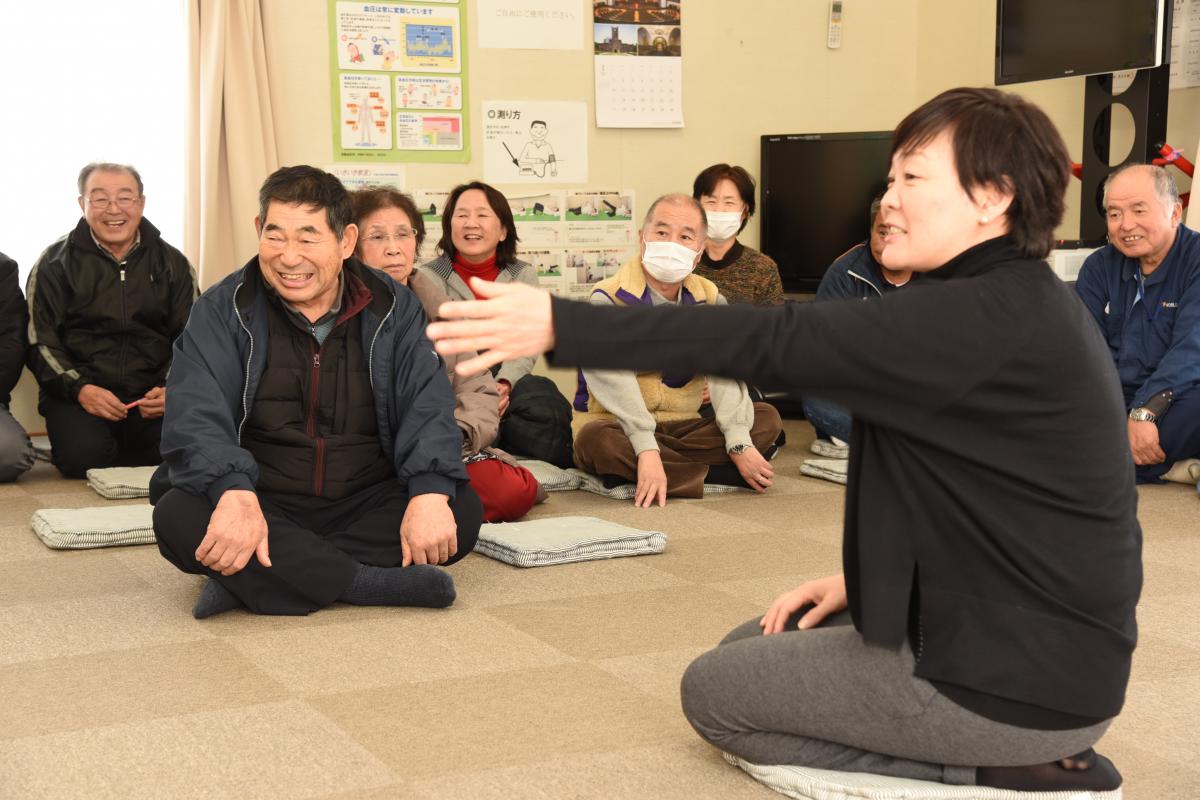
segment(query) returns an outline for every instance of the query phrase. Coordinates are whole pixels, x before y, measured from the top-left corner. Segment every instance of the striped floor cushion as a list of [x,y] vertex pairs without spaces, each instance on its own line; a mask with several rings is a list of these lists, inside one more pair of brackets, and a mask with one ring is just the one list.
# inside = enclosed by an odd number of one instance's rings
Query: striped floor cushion
[[578,489],[581,481],[577,470],[564,470],[546,461],[532,460],[518,460],[519,465],[530,470],[538,482],[547,492],[562,491]]
[[[605,486],[599,477],[576,469],[567,470],[579,476],[580,483],[578,488],[582,490],[613,499],[624,500],[633,500],[636,493],[636,483],[624,483],[610,488]],[[743,491],[750,491],[749,488],[706,483],[702,489],[705,496]]]
[[957,786],[864,773],[844,772],[793,766],[754,764],[725,753],[726,760],[747,772],[751,777],[777,792],[797,800],[1121,800],[1122,793],[1120,789],[1109,792],[1025,792],[974,786]]
[[639,530],[596,518],[583,516],[565,516],[509,523],[490,523],[482,525],[475,551],[505,563],[521,567],[532,567],[638,555],[660,553],[665,549],[667,538],[663,532]]
[[99,495],[107,499],[123,499],[148,497],[150,480],[156,468],[151,466],[142,467],[118,467],[95,469],[89,469],[86,474],[88,484]]
[[147,503],[86,508],[41,509],[33,513],[30,526],[44,544],[53,549],[86,549],[126,545],[150,544],[155,542],[152,519],[153,507]]
[[801,462],[800,473],[807,476],[818,478],[845,485],[847,478],[848,461],[841,459],[808,459]]

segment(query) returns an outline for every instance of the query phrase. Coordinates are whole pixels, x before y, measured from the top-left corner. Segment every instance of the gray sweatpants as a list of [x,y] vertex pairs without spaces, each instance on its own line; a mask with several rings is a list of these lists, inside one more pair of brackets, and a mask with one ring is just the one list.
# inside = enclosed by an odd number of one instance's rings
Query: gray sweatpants
[[822,626],[800,632],[791,619],[788,632],[763,636],[756,617],[735,629],[714,649],[698,657],[684,673],[681,690],[684,714],[699,734],[714,746],[755,764],[794,765],[833,770],[859,772],[962,785],[975,784],[975,766],[1019,766],[1046,763],[1081,752],[1099,740],[1111,720],[1081,729],[1050,731],[1027,729],[992,721],[960,707],[940,694],[930,682],[913,676],[914,656],[906,644],[898,651],[866,644],[851,624],[848,611],[829,617]]
[[25,431],[12,415],[7,404],[0,403],[0,482],[10,482],[15,480],[33,466],[35,458],[31,442]]

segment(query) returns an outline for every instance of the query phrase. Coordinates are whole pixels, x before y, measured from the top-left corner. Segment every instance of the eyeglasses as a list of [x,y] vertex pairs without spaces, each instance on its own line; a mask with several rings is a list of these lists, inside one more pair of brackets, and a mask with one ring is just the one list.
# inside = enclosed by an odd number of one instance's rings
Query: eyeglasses
[[115,200],[103,195],[94,195],[88,197],[87,201],[89,205],[100,211],[108,209],[110,205],[114,205],[122,210],[126,210],[133,206],[140,198],[140,196],[124,195],[118,196]]
[[379,246],[384,245],[390,241],[394,241],[401,245],[415,238],[415,234],[412,230],[404,229],[400,229],[393,236],[385,233],[373,233],[365,237],[365,241],[372,245]]

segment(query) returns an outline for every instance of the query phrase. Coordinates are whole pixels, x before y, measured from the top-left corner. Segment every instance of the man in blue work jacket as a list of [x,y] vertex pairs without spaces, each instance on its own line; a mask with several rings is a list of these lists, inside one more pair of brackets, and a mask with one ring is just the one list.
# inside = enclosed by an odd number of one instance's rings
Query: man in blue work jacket
[[1128,432],[1138,483],[1156,483],[1166,479],[1195,483],[1200,477],[1200,463],[1189,461],[1200,455],[1200,234],[1181,225],[1182,207],[1176,185],[1164,168],[1146,165],[1129,165],[1114,172],[1106,181],[1104,198],[1109,244],[1091,255],[1081,269],[1075,289],[1099,324],[1113,355],[1129,410]]

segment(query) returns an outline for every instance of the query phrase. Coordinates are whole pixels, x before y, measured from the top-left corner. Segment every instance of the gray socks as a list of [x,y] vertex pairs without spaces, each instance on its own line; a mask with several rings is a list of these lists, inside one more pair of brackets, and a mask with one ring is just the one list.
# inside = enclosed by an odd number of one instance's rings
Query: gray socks
[[214,579],[208,578],[193,608],[192,613],[195,619],[203,619],[227,611],[243,607],[243,603]]
[[452,578],[443,570],[433,565],[416,565],[387,568],[360,564],[350,584],[338,599],[347,603],[360,605],[412,606],[434,608],[448,607],[455,601],[456,593]]

